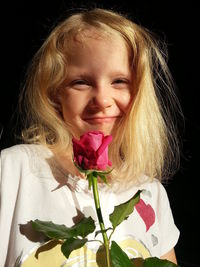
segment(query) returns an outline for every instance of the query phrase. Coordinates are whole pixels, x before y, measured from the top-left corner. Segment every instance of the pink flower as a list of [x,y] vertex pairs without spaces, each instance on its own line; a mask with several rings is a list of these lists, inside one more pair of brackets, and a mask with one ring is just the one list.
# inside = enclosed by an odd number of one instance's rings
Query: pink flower
[[74,160],[77,165],[82,169],[87,170],[104,170],[108,167],[106,166],[111,166],[112,164],[108,158],[108,146],[112,140],[112,135],[104,136],[103,132],[99,131],[91,131],[84,134],[80,137],[80,141],[74,138],[72,139],[74,155]]

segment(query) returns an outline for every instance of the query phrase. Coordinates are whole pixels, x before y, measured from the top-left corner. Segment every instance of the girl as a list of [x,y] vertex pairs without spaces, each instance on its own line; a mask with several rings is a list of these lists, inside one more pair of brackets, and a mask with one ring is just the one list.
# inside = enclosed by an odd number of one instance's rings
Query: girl
[[179,231],[175,225],[166,192],[161,182],[170,175],[178,159],[178,149],[176,131],[168,107],[165,103],[169,102],[174,113],[173,104],[177,102],[172,89],[171,78],[161,50],[150,32],[121,15],[111,11],[100,9],[95,9],[72,15],[54,28],[42,46],[36,54],[28,71],[27,80],[20,100],[23,108],[24,128],[22,134],[24,144],[14,146],[1,151],[1,203],[0,226],[1,245],[0,250],[0,266],[73,266],[83,266],[86,261],[96,266],[96,253],[99,246],[97,242],[88,243],[84,248],[74,251],[67,261],[60,251],[60,243],[51,248],[43,248],[43,252],[36,249],[44,241],[42,236],[34,233],[29,222],[38,219],[71,226],[85,215],[96,219],[92,193],[88,189],[87,182],[74,165],[72,161],[72,137],[78,138],[87,131],[97,130],[114,137],[109,149],[110,159],[114,168],[109,177],[112,188],[99,183],[101,203],[105,224],[109,227],[109,215],[115,206],[130,199],[139,188],[143,190],[141,195],[142,203],[119,227],[113,237],[131,258],[154,256],[176,262],[174,249],[179,237]]

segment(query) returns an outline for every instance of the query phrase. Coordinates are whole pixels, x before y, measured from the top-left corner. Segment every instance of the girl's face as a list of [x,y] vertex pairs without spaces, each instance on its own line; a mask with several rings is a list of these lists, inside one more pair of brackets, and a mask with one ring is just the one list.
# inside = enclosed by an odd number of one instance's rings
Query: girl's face
[[107,134],[111,134],[117,121],[121,119],[125,115],[131,101],[132,73],[130,63],[128,50],[123,39],[119,36],[114,35],[109,38],[93,37],[89,36],[84,38],[84,41],[72,41],[68,62],[66,78],[64,85],[60,91],[59,95],[59,99],[61,107],[61,112],[64,120],[69,127],[73,135],[78,137],[85,132],[93,130],[99,130]]

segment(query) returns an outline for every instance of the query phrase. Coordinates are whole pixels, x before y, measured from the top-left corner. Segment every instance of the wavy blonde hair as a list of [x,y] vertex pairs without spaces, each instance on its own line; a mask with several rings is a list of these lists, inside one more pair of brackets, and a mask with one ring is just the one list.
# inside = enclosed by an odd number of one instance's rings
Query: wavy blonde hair
[[172,79],[165,60],[165,50],[159,47],[159,43],[147,29],[136,24],[122,15],[112,11],[101,9],[92,9],[94,10],[85,11],[72,15],[63,21],[54,28],[33,59],[27,73],[25,86],[22,94],[21,101],[23,107],[24,121],[23,139],[25,143],[33,143],[42,144],[59,151],[68,149],[71,145],[71,135],[66,125],[59,114],[57,103],[55,102],[57,90],[66,78],[68,48],[70,48],[70,39],[79,34],[87,28],[92,26],[98,31],[104,32],[113,31],[122,37],[131,50],[132,58],[132,70],[134,74],[134,82],[132,92],[134,100],[126,116],[116,128],[113,141],[110,147],[110,158],[113,163],[114,169],[112,173],[112,177],[113,181],[138,181],[142,174],[148,175],[149,179],[165,177],[169,177],[179,162],[179,149],[176,130],[172,114],[179,105],[174,92]]

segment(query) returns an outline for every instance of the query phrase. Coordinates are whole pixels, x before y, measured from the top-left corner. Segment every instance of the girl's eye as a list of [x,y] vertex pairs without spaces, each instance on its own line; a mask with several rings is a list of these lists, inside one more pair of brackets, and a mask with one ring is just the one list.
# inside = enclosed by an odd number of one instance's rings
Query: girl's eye
[[128,87],[130,83],[129,80],[125,79],[118,78],[120,79],[116,79],[113,81],[113,85],[117,88],[123,88]]
[[77,80],[73,81],[73,84],[86,84],[86,81],[84,80]]
[[127,83],[127,81],[122,79],[117,79],[113,82],[118,84],[121,83]]
[[83,79],[79,79],[72,81],[70,85],[72,85],[70,86],[76,89],[82,89],[86,88],[90,85],[88,81]]

